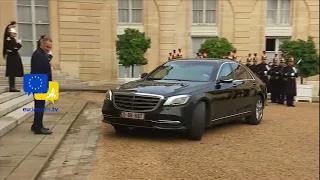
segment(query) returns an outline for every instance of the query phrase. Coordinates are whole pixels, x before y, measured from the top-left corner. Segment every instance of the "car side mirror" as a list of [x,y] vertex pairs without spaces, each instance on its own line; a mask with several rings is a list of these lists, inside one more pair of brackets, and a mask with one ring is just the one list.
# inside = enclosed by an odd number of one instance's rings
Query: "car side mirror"
[[233,79],[226,76],[223,76],[218,79],[218,83],[232,83],[234,80]]
[[147,76],[149,74],[147,73],[142,73],[140,76],[140,78],[143,78]]

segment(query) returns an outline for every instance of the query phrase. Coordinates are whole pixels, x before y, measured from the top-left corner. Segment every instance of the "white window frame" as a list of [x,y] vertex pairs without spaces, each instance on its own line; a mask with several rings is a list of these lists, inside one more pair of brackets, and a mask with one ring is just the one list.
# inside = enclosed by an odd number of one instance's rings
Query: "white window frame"
[[[132,8],[132,0],[127,0],[129,4],[129,9],[122,9],[125,10],[129,10],[129,22],[120,22],[119,13],[118,14],[118,24],[143,24],[143,0],[141,0],[142,4],[142,8],[141,9],[137,8]],[[132,22],[132,13],[133,11],[131,10],[141,10],[141,22]],[[119,5],[118,3],[118,11],[120,10]]]
[[[266,43],[266,39],[275,39],[275,51],[266,51],[266,52],[266,54],[271,53],[273,53],[273,56],[276,52],[277,54],[279,53],[279,49],[281,40],[291,40],[292,37],[265,37],[265,41]],[[270,60],[271,62],[274,56],[270,57],[268,55],[268,63]],[[265,49],[266,50],[266,47]]]
[[[206,23],[206,10],[207,12],[206,8],[207,0],[203,0],[203,5],[202,9],[195,9],[194,8],[192,3],[192,23],[193,25],[202,24],[215,25],[217,24],[217,20],[218,0],[214,0],[216,1],[215,3],[216,5],[215,10],[208,10],[211,11],[215,11],[215,23]],[[194,23],[193,20],[193,12],[195,11],[199,11],[202,10],[203,15],[203,19],[202,22],[198,23]]]
[[[277,1],[276,18],[276,23],[267,24],[270,25],[291,25],[292,23],[292,14],[293,0],[290,0],[290,5],[289,9],[290,13],[289,19],[290,19],[289,23],[283,23],[279,22],[281,21],[281,1],[283,0],[276,0]],[[269,9],[267,6],[267,15],[268,13]],[[266,2],[268,3],[270,0],[266,0],[268,1]],[[274,10],[275,9],[271,9],[269,10]],[[271,1],[273,1],[275,0],[271,0]]]
[[[36,20],[36,7],[44,7],[48,8],[48,12],[50,17],[50,8],[48,4],[48,6],[42,5],[37,5],[35,4],[35,0],[29,0],[31,1],[31,5],[28,5],[18,4],[18,1],[16,1],[16,19],[18,28],[19,28],[19,24],[25,24],[32,25],[32,39],[22,39],[22,41],[25,41],[32,42],[33,46],[33,50],[36,50],[37,48],[37,42],[39,37],[37,37],[36,32],[36,25],[38,24],[45,25],[49,25],[50,27],[50,18],[48,23],[37,23]],[[31,7],[31,23],[29,22],[22,22],[18,21],[18,6],[25,7]],[[25,58],[31,58],[29,57],[23,56],[25,57],[21,57],[25,60]],[[49,0],[48,0],[49,2],[51,1]]]

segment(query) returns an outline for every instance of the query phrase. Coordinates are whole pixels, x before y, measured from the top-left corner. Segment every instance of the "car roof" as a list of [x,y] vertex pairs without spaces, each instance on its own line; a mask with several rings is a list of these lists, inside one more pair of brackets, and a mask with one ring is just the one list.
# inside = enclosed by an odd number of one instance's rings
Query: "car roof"
[[204,62],[210,62],[217,63],[221,63],[221,64],[226,62],[230,62],[239,63],[236,61],[226,59],[212,58],[183,58],[179,59],[175,59],[169,62],[176,61],[189,61]]

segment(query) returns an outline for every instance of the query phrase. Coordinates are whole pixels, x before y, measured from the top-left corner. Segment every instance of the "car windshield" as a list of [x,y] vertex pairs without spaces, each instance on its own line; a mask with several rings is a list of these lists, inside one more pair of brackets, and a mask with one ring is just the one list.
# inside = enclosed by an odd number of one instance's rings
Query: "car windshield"
[[207,62],[185,61],[171,61],[159,67],[153,72],[148,75],[147,80],[167,80],[188,81],[195,81],[206,82],[210,81],[210,80],[213,70],[215,63],[211,62]]

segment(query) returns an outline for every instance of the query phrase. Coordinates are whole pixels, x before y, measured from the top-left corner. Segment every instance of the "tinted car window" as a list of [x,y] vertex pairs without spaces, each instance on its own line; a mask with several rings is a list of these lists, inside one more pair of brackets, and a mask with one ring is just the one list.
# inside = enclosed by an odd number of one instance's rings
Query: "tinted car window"
[[235,75],[235,80],[251,79],[252,79],[252,77],[250,73],[242,66],[239,64],[233,63],[231,64],[232,68],[232,69]]
[[226,79],[233,79],[232,69],[231,68],[229,63],[225,63],[227,64],[223,64],[221,67],[220,72],[218,76],[218,80],[219,79],[222,77],[226,77]]
[[215,63],[211,62],[207,62],[183,61],[171,61],[157,68],[155,71],[148,75],[147,79],[158,80],[176,80],[195,81],[201,81],[205,82],[210,81]]

